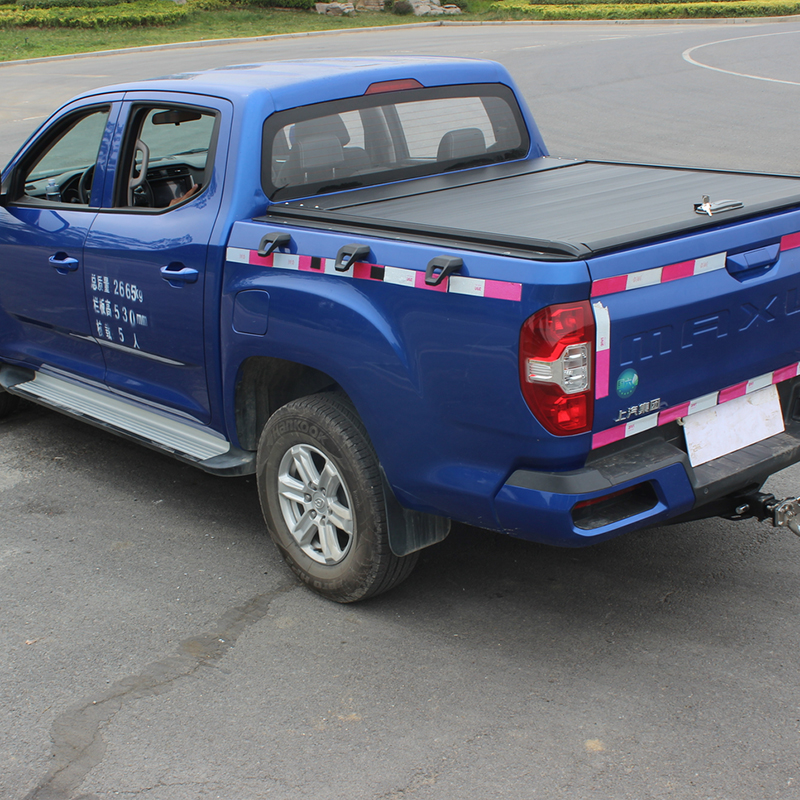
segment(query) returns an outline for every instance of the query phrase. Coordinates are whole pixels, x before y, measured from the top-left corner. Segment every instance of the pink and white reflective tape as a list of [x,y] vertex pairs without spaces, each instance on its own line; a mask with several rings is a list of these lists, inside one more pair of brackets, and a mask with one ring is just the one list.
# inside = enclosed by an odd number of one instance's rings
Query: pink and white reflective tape
[[618,293],[638,288],[670,282],[675,280],[707,273],[725,268],[727,253],[720,253],[699,259],[612,277],[593,281],[591,293],[592,297]]
[[[727,253],[724,252],[693,260],[607,278],[603,278],[593,282],[591,292],[592,298],[665,283],[680,279],[696,276],[725,268]],[[784,251],[800,247],[800,232],[782,236],[780,250]]]
[[437,287],[426,284],[424,271],[357,262],[341,272],[335,269],[335,259],[277,253],[262,257],[254,250],[228,247],[226,257],[228,261],[297,271],[321,273],[340,277],[374,281],[432,291],[515,301],[521,301],[522,284],[496,280],[473,278],[456,275],[447,276]]
[[789,234],[782,237],[780,250],[783,251],[800,247],[800,232],[797,233]]
[[593,304],[596,331],[595,356],[595,399],[601,399],[607,397],[609,393],[610,355],[610,320],[608,308],[598,301]]
[[675,420],[724,403],[747,394],[752,393],[773,384],[777,384],[800,375],[800,361],[752,379],[694,399],[690,401],[677,405],[594,434],[592,438],[592,450],[632,436],[652,428],[666,424]]

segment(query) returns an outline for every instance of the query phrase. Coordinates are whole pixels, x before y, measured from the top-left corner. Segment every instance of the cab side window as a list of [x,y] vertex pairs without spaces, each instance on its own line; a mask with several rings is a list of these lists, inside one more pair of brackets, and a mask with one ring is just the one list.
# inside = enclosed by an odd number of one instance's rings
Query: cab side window
[[68,118],[57,130],[55,137],[48,140],[42,149],[35,151],[33,163],[25,168],[21,194],[26,198],[49,203],[89,204],[95,166],[109,114],[108,106]]
[[196,108],[159,106],[155,107],[142,107],[133,110],[125,145],[126,156],[119,174],[116,206],[143,209],[165,209],[185,202],[201,193],[209,181],[211,168],[210,152],[213,148],[216,128],[216,112]]

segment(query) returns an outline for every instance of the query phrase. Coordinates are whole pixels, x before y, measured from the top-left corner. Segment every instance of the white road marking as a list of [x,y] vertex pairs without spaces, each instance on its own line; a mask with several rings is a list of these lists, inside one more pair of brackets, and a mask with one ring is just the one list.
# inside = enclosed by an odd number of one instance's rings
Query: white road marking
[[781,84],[800,86],[800,82],[778,79],[738,72],[708,65],[695,60],[690,54],[695,51],[705,47],[719,44],[769,36],[775,36],[800,33],[797,31],[785,31],[775,33],[759,34],[751,36],[739,37],[707,43],[695,46],[686,50],[682,54],[682,58],[689,63],[695,66],[725,74],[756,80]]

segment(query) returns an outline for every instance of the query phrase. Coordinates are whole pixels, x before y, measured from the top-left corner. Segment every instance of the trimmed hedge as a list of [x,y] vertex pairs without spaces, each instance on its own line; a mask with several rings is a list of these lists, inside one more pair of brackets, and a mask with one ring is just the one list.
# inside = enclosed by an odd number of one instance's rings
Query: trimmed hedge
[[185,6],[180,6],[169,0],[141,0],[137,2],[127,2],[116,5],[91,8],[62,7],[22,9],[18,6],[10,7],[6,6],[0,7],[0,28],[20,27],[101,28],[116,26],[123,27],[156,26],[173,24],[185,19],[190,10]]
[[39,8],[95,8],[118,5],[125,3],[133,2],[135,0],[17,0],[18,5],[24,10]]
[[[298,10],[312,10],[315,0],[187,0],[186,5],[178,5],[170,0],[15,0],[0,0],[0,30],[15,27],[68,28],[100,29],[110,27],[166,26],[180,22],[197,11],[254,8],[292,8]],[[778,16],[800,14],[800,0],[683,0],[618,0],[608,3],[598,3],[593,0],[497,0],[488,7],[498,18],[513,19],[570,20],[657,19]],[[386,3],[386,10],[402,11],[407,0]]]
[[231,9],[231,3],[227,0],[187,0],[185,7],[191,12],[196,11],[226,11]]
[[314,8],[315,0],[246,0],[246,2],[236,2],[236,5],[246,7],[277,8],[286,8],[302,10],[310,10]]
[[682,18],[750,17],[793,15],[800,13],[800,0],[698,0],[694,2],[654,2],[650,0],[600,4],[577,1],[566,4],[532,4],[523,0],[506,0],[491,4],[490,9],[509,18],[554,20],[605,19],[659,19]]
[[211,0],[187,0],[186,5],[178,5],[170,0],[10,0],[0,0],[0,29],[16,27],[67,28],[89,28],[159,26],[174,24],[181,21],[194,12],[208,10],[222,10],[234,8],[274,7],[313,10],[315,0]]
[[[734,2],[738,4],[742,2],[752,2],[752,0],[611,0],[605,3],[600,3],[596,0],[504,0],[495,0],[492,6],[493,11],[505,8],[512,8],[517,9],[532,6],[606,6],[610,7],[620,5],[649,5],[653,4],[664,5],[678,5],[702,3]],[[773,3],[782,4],[793,0],[769,0]]]

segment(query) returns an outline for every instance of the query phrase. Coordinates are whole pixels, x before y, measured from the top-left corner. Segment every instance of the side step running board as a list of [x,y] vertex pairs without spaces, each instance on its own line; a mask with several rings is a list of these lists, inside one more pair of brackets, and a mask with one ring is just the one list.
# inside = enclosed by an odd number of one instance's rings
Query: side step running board
[[54,375],[41,372],[32,373],[4,365],[0,372],[0,384],[13,393],[95,425],[158,450],[163,451],[215,474],[240,475],[253,472],[255,467],[255,454],[232,447],[221,435],[161,414],[120,398],[102,389],[76,383]]

